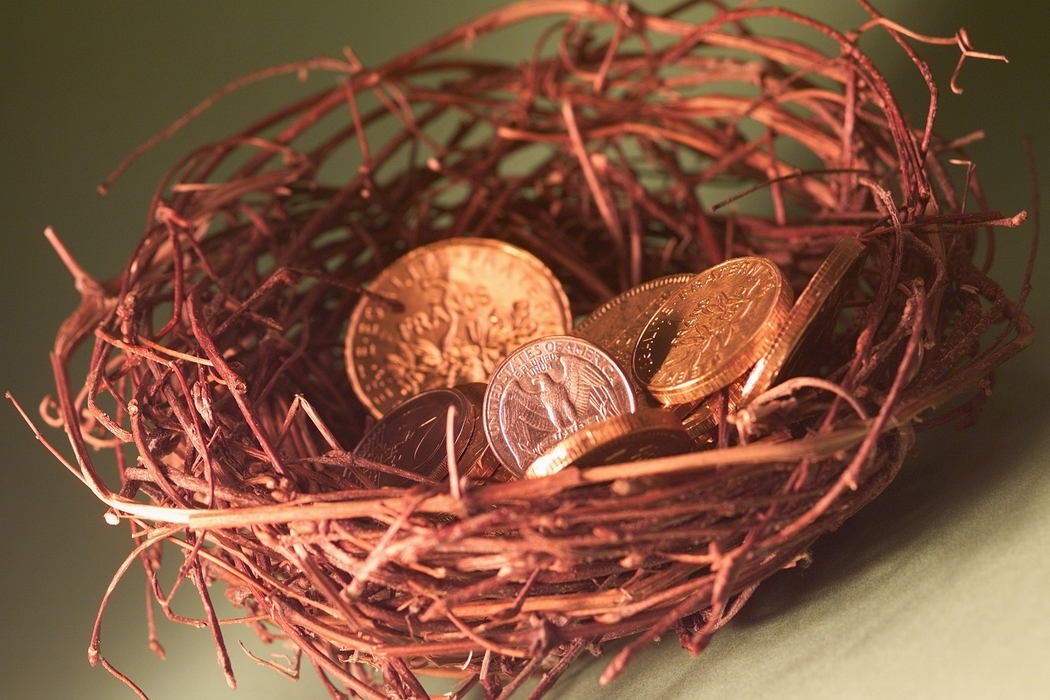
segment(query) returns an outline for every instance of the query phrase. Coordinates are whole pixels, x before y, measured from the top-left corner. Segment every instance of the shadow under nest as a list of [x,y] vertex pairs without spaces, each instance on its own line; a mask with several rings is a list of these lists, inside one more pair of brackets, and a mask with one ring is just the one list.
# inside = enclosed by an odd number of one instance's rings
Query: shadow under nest
[[[611,681],[637,650],[671,629],[695,653],[738,611],[761,580],[805,557],[810,544],[869,502],[893,479],[928,409],[957,401],[939,420],[976,415],[992,369],[1031,341],[1031,324],[975,260],[979,232],[1024,221],[987,208],[974,178],[963,184],[979,208],[969,213],[947,170],[965,144],[934,135],[935,87],[925,128],[907,125],[887,84],[856,41],[867,30],[888,31],[928,77],[911,44],[945,42],[911,34],[879,16],[849,35],[778,8],[728,11],[701,4],[699,21],[626,7],[565,0],[507,6],[371,71],[348,59],[320,59],[266,71],[232,85],[280,72],[326,69],[340,76],[336,86],[300,100],[225,140],[191,152],[172,170],[151,204],[151,224],[120,277],[100,285],[71,263],[84,302],[59,331],[53,357],[58,396],[44,407],[46,421],[65,428],[76,455],[75,472],[109,508],[108,518],[129,520],[136,547],[125,566],[140,560],[165,613],[170,595],[158,583],[160,545],[170,541],[186,555],[176,586],[188,579],[202,598],[226,674],[234,678],[207,585],[217,580],[263,639],[288,638],[311,660],[333,697],[428,697],[416,676],[431,673],[460,677],[460,694],[480,683],[487,697],[508,696],[528,678],[543,673],[534,695],[541,696],[578,654],[607,640],[640,634],[613,659],[602,678]],[[350,388],[343,355],[347,321],[366,283],[406,250],[452,236],[490,236],[524,248],[544,261],[561,281],[578,316],[620,292],[661,275],[702,270],[733,256],[762,255],[777,263],[798,293],[838,239],[856,236],[868,248],[867,262],[809,373],[838,385],[839,394],[803,380],[766,393],[736,416],[723,416],[710,446],[685,455],[581,470],[572,467],[540,480],[449,485],[419,477],[413,487],[365,489],[359,471],[385,469],[350,454],[371,419]],[[475,58],[456,50],[463,43],[539,16],[550,20],[532,56],[515,63]],[[809,41],[753,34],[747,22],[772,17],[810,33]],[[122,484],[112,490],[94,470],[91,448],[109,448],[118,462]],[[74,392],[67,367],[78,345],[94,341],[84,388]],[[728,191],[766,199],[769,214],[711,206]],[[335,185],[321,176],[355,158],[360,166]],[[810,46],[818,35],[838,49],[826,54]],[[965,56],[974,54],[961,32],[954,40]],[[97,624],[90,654],[100,660]]]

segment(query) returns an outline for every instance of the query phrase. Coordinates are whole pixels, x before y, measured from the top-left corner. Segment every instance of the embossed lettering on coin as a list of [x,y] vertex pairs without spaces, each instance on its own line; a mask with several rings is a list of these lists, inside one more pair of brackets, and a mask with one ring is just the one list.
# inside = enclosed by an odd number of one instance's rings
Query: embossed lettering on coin
[[347,369],[356,394],[377,418],[404,400],[427,389],[488,380],[496,366],[515,348],[539,336],[566,333],[572,323],[566,296],[555,276],[535,256],[508,244],[494,240],[455,238],[413,249],[377,275],[368,290],[400,302],[404,308],[397,312],[381,299],[363,295],[350,320],[346,346]]
[[[466,452],[478,417],[476,409],[465,395],[457,391],[443,388],[424,392],[401,404],[376,423],[364,436],[352,454],[406,472],[411,472],[435,481],[445,479],[448,470],[447,453],[447,415],[450,405],[456,410],[452,428],[454,447],[457,459]],[[415,482],[410,478],[393,473],[373,472],[371,475],[379,486],[408,486]]]
[[766,258],[746,257],[732,259],[698,274],[692,281],[684,285],[658,309],[644,330],[635,349],[632,366],[637,378],[662,403],[669,405],[701,399],[736,379],[767,351],[790,306],[791,296],[790,289],[778,267]]
[[634,395],[624,373],[608,355],[590,342],[567,336],[551,336],[527,343],[510,355],[493,375],[486,393],[483,412],[486,434],[494,452],[501,462],[521,474],[532,461],[557,442],[586,426],[615,415],[633,412],[636,406]]

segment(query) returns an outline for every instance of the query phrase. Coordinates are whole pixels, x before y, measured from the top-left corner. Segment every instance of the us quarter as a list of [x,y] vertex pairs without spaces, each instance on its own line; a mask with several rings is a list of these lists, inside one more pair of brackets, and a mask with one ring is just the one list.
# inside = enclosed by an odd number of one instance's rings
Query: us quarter
[[623,371],[606,353],[592,343],[570,336],[552,336],[531,341],[509,355],[493,374],[484,401],[483,412],[486,435],[497,458],[511,471],[522,475],[532,462],[555,444],[583,428],[616,415],[635,412],[635,396]]

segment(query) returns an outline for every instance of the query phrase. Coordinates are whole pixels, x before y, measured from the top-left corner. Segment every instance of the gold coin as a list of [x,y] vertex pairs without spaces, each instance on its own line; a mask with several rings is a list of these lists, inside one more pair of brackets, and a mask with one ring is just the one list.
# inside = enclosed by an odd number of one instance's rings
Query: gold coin
[[659,409],[641,409],[637,412],[613,416],[602,421],[585,427],[563,439],[534,461],[526,471],[526,478],[539,478],[551,475],[571,465],[583,467],[622,463],[685,453],[693,449],[693,443],[682,423],[670,412]]
[[[866,256],[864,247],[857,239],[847,238],[837,244],[813,276],[792,307],[766,355],[741,377],[727,386],[727,415],[746,405],[749,401],[782,380],[796,375],[804,366],[808,355],[820,355],[819,349],[831,330],[843,297],[861,270]],[[712,396],[682,417],[683,424],[694,440],[701,440],[718,427],[722,408],[720,396]]]
[[804,363],[807,355],[817,352],[833,329],[834,319],[841,305],[842,299],[859,273],[866,258],[866,248],[856,238],[845,238],[839,241],[800,294],[776,335],[767,353],[757,361],[743,385],[738,406],[743,405],[778,382],[795,375]]
[[650,405],[658,405],[630,371],[632,357],[637,340],[656,310],[685,283],[695,276],[689,273],[670,275],[655,279],[633,288],[615,297],[588,315],[573,331],[573,335],[589,341],[601,348],[625,370],[637,398]]
[[663,404],[670,405],[699,400],[713,393],[739,377],[767,352],[790,307],[791,290],[779,269],[771,260],[757,256],[732,259],[699,273],[659,307],[640,336],[633,356],[632,367],[637,378]]
[[[722,418],[722,407],[723,395],[721,392],[693,405],[691,410],[681,418],[682,423],[690,437],[698,444],[707,444],[708,435],[720,425]],[[725,412],[727,416],[735,412],[741,405],[742,393],[746,375],[732,382],[723,388],[726,403]]]
[[584,427],[615,415],[633,412],[637,405],[624,371],[600,348],[582,339],[566,336],[552,336],[529,342],[509,355],[493,374],[486,392],[483,410],[485,432],[495,455],[507,468],[519,474],[538,457],[556,443]]
[[[568,302],[561,285],[546,266],[529,253],[506,243],[487,239],[452,238],[413,249],[382,271],[369,286],[370,294],[362,296],[351,317],[346,340],[346,365],[356,395],[377,418],[408,398],[428,389],[487,380],[497,365],[514,349],[537,337],[566,333],[572,324]],[[402,308],[384,301],[382,297],[398,301]]]
[[[402,403],[373,425],[353,451],[354,455],[406,472],[411,472],[435,481],[443,480],[448,473],[447,448],[447,416],[450,405],[455,409],[452,431],[455,455],[458,459],[466,452],[478,418],[476,409],[463,393],[450,389],[440,388],[422,393]],[[370,475],[378,486],[408,486],[415,483],[412,479],[395,473],[371,472]]]

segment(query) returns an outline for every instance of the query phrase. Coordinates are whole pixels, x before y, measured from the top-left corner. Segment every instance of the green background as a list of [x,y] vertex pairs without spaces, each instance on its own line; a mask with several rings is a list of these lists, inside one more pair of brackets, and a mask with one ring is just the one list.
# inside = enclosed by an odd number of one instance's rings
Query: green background
[[[574,667],[553,698],[1033,698],[1050,696],[1050,370],[1043,337],[999,372],[995,391],[977,427],[960,433],[948,427],[925,435],[898,480],[867,509],[816,545],[814,565],[774,576],[702,656],[693,660],[669,638],[633,663],[625,677],[599,692],[600,659]],[[268,65],[320,55],[336,56],[347,45],[372,66],[499,2],[221,2],[140,3],[5,3],[0,11],[0,145],[0,389],[12,391],[35,416],[38,400],[52,388],[47,355],[56,328],[78,301],[70,278],[41,235],[52,224],[82,265],[100,279],[117,273],[140,234],[150,193],[168,164],[195,145],[224,135],[305,90],[293,77],[279,78],[235,96],[137,163],[105,198],[94,188],[129,151],[230,79]],[[0,698],[133,698],[101,668],[90,668],[85,658],[93,617],[110,577],[129,550],[128,530],[103,524],[104,507],[40,448],[9,405],[0,406]],[[979,50],[1008,54],[1011,64],[973,61],[962,73],[963,96],[950,95],[946,85],[957,54],[952,48],[922,48],[943,90],[939,131],[956,137],[984,127],[988,139],[970,148],[991,204],[1009,213],[1030,207],[1031,191],[1020,140],[1031,134],[1044,183],[1050,180],[1049,11],[1023,0],[918,3],[876,0],[879,9],[919,32],[948,36],[964,25]],[[146,649],[142,574],[135,570],[117,590],[104,626],[104,652],[155,700],[327,698],[309,668],[298,685],[258,666],[232,644],[240,692],[225,688],[208,632],[165,623],[160,630],[169,660],[159,661]],[[919,124],[926,105],[910,68],[888,41],[874,41],[882,67],[901,89],[901,99]],[[1002,234],[997,275],[1016,295],[1031,228]],[[856,5],[839,0],[789,4],[844,26],[863,17]],[[1044,256],[1037,266],[1029,309],[1038,329],[1047,329],[1050,285]],[[524,48],[506,44],[506,52],[524,56]]]

